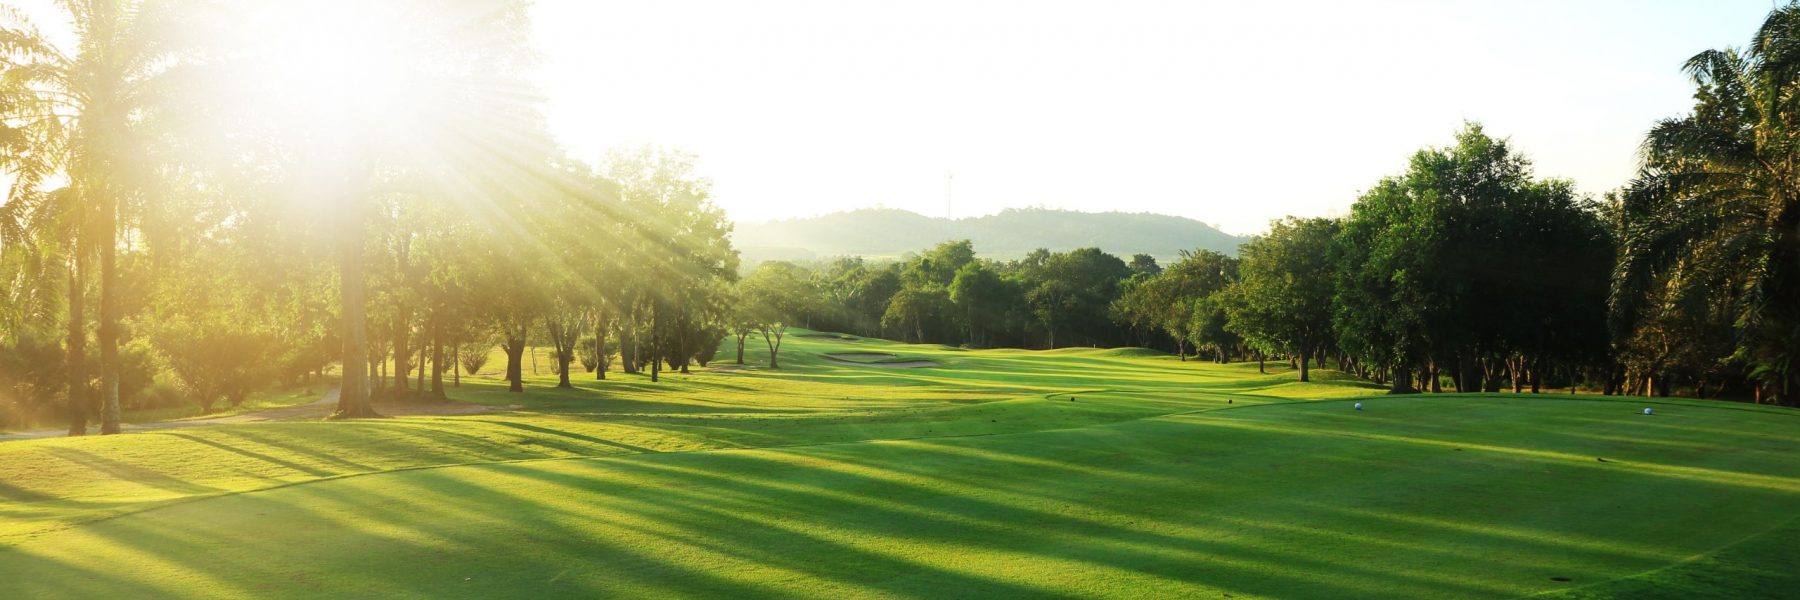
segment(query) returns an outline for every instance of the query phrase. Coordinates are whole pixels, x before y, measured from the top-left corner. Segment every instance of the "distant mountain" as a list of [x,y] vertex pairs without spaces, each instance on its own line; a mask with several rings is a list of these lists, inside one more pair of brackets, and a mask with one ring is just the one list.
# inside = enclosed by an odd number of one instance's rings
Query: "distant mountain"
[[1038,248],[1060,251],[1092,246],[1125,258],[1137,253],[1149,254],[1164,262],[1176,258],[1182,250],[1206,249],[1232,254],[1247,238],[1227,234],[1207,224],[1189,218],[1145,213],[1091,213],[1043,209],[1009,209],[994,215],[951,220],[924,216],[905,210],[877,208],[849,211],[814,217],[755,223],[739,223],[732,238],[748,262],[771,260],[808,260],[840,256],[897,257],[906,253],[920,251],[947,240],[971,239],[977,253],[986,258],[1017,259]]

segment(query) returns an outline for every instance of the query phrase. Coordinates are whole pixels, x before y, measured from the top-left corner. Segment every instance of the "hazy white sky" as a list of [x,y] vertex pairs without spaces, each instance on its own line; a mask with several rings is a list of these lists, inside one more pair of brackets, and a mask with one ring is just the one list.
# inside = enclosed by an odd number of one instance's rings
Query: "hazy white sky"
[[[1640,137],[1656,119],[1684,113],[1692,91],[1679,66],[1702,49],[1745,44],[1772,4],[1769,0],[1595,0],[1184,2],[818,1],[536,0],[533,10],[541,81],[553,130],[575,157],[596,161],[609,147],[653,143],[696,152],[722,206],[739,221],[804,216],[877,205],[945,215],[946,172],[954,172],[954,213],[965,216],[1024,206],[1153,212],[1190,216],[1239,234],[1262,231],[1272,217],[1343,214],[1360,189],[1404,168],[1407,155],[1423,146],[1444,144],[1464,119],[1477,120],[1533,157],[1540,175],[1573,178],[1582,191],[1598,195],[1632,176]],[[48,18],[50,0],[2,0]]]
[[1745,44],[1772,4],[1767,0],[1616,1],[1176,2],[787,2],[538,0],[533,12],[552,124],[567,149],[590,160],[615,145],[655,143],[693,151],[715,183],[716,201],[740,221],[802,216],[880,204],[935,215],[945,214],[945,173],[954,171],[954,209],[958,217],[1026,206],[1170,213],[1216,223],[1235,234],[1261,231],[1271,217],[1342,214],[1358,191],[1403,168],[1410,152],[1444,143],[1464,119],[1476,119],[1532,156],[1541,175],[1568,177],[1594,195],[1626,182],[1635,169],[1635,147],[1654,120],[1687,111],[1692,90],[1678,67],[1703,48]]

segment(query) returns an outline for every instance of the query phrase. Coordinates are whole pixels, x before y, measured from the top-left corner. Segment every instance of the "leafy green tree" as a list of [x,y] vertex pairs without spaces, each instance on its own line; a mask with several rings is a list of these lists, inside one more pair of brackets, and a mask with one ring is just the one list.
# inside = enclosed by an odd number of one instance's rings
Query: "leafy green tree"
[[1043,258],[1041,267],[1035,269],[1032,276],[1033,283],[1026,293],[1026,300],[1038,321],[1045,329],[1047,346],[1057,348],[1059,335],[1065,341],[1072,339],[1089,344],[1103,343],[1117,338],[1116,332],[1111,331],[1110,307],[1120,292],[1120,283],[1131,274],[1123,260],[1095,248],[1083,248],[1065,253],[1055,253]]
[[1321,350],[1332,346],[1332,308],[1336,265],[1329,254],[1341,227],[1338,221],[1324,218],[1302,219],[1292,217],[1273,222],[1269,232],[1253,239],[1242,247],[1238,286],[1239,302],[1229,310],[1228,328],[1259,346],[1284,352],[1298,359],[1300,381],[1310,381],[1309,360],[1318,356]]
[[1152,274],[1139,270],[1125,283],[1123,292],[1111,307],[1122,319],[1136,327],[1160,331],[1176,342],[1176,355],[1182,360],[1186,359],[1188,343],[1194,339],[1195,314],[1197,305],[1207,298],[1224,290],[1238,276],[1236,259],[1212,251],[1201,250],[1196,253],[1184,253],[1183,259]]
[[1017,296],[1017,291],[991,267],[980,261],[971,261],[959,268],[948,289],[951,302],[955,305],[966,332],[966,338],[970,344],[979,346],[991,343],[990,331],[994,325],[1003,323],[1009,302]]
[[1132,256],[1128,266],[1134,274],[1139,274],[1149,276],[1154,276],[1160,274],[1163,270],[1154,257],[1150,255],[1139,253]]
[[899,332],[905,341],[913,343],[923,343],[927,340],[926,325],[934,323],[942,323],[954,317],[954,306],[947,291],[938,287],[917,288],[908,286],[893,294],[881,319],[881,327],[886,330]]
[[796,319],[812,311],[817,303],[817,292],[807,272],[789,262],[765,262],[741,282],[739,308],[742,319],[754,323],[762,335],[770,353],[770,369],[779,368],[778,356],[785,330]]

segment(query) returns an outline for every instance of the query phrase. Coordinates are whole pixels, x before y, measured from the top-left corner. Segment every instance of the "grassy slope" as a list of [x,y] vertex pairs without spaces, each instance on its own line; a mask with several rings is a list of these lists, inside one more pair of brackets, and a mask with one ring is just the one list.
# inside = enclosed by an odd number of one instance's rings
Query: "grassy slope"
[[[1372,391],[1353,382],[1291,383],[1286,375],[1258,376],[1254,366],[1184,363],[1131,351],[977,352],[879,342],[790,337],[782,371],[699,372],[654,385],[635,377],[516,396],[487,381],[468,381],[459,399],[523,408],[478,416],[392,419],[343,424],[277,423],[188,429],[103,439],[37,440],[0,444],[0,557],[0,580],[20,582],[28,596],[105,594],[127,584],[166,594],[342,595],[355,594],[526,596],[599,594],[1136,595],[1148,589],[1196,596],[1508,596],[1538,592],[1639,596],[1644,589],[1707,589],[1726,573],[1764,573],[1746,592],[1780,589],[1794,577],[1767,557],[1794,555],[1791,534],[1734,543],[1784,523],[1800,495],[1795,415],[1673,401],[1652,418],[1633,414],[1640,405],[1593,398],[1454,397],[1370,398],[1361,413],[1340,402],[1290,404],[1296,398],[1360,397]],[[872,369],[825,364],[819,352],[862,350],[938,360],[934,369]],[[345,476],[425,466],[596,455],[615,458],[516,462]],[[249,494],[235,492],[334,477],[339,479]]]

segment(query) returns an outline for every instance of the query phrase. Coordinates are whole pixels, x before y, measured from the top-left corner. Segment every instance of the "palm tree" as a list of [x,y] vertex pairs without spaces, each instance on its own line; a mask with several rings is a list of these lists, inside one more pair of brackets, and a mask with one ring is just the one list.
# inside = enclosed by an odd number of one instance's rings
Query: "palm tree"
[[50,176],[66,176],[69,191],[91,221],[92,240],[83,235],[77,255],[98,254],[100,298],[97,333],[101,362],[101,433],[120,432],[118,349],[121,293],[117,261],[117,236],[123,224],[119,209],[136,192],[147,146],[140,134],[165,95],[156,89],[160,76],[172,67],[166,35],[173,15],[163,4],[147,0],[62,0],[58,3],[78,40],[71,54],[57,47],[20,13],[9,9],[0,15],[0,55],[5,102],[0,108],[0,117],[17,131],[18,140],[9,139],[6,166],[16,177],[12,199],[30,198]]
[[1649,304],[1725,307],[1730,312],[1737,332],[1734,359],[1748,366],[1761,394],[1790,405],[1800,398],[1795,379],[1800,346],[1800,157],[1800,4],[1792,3],[1772,11],[1747,50],[1709,50],[1692,57],[1685,66],[1697,88],[1694,113],[1657,123],[1643,144],[1641,175],[1626,188],[1622,201],[1624,224],[1620,259],[1614,274],[1614,314],[1625,327],[1654,310]]

